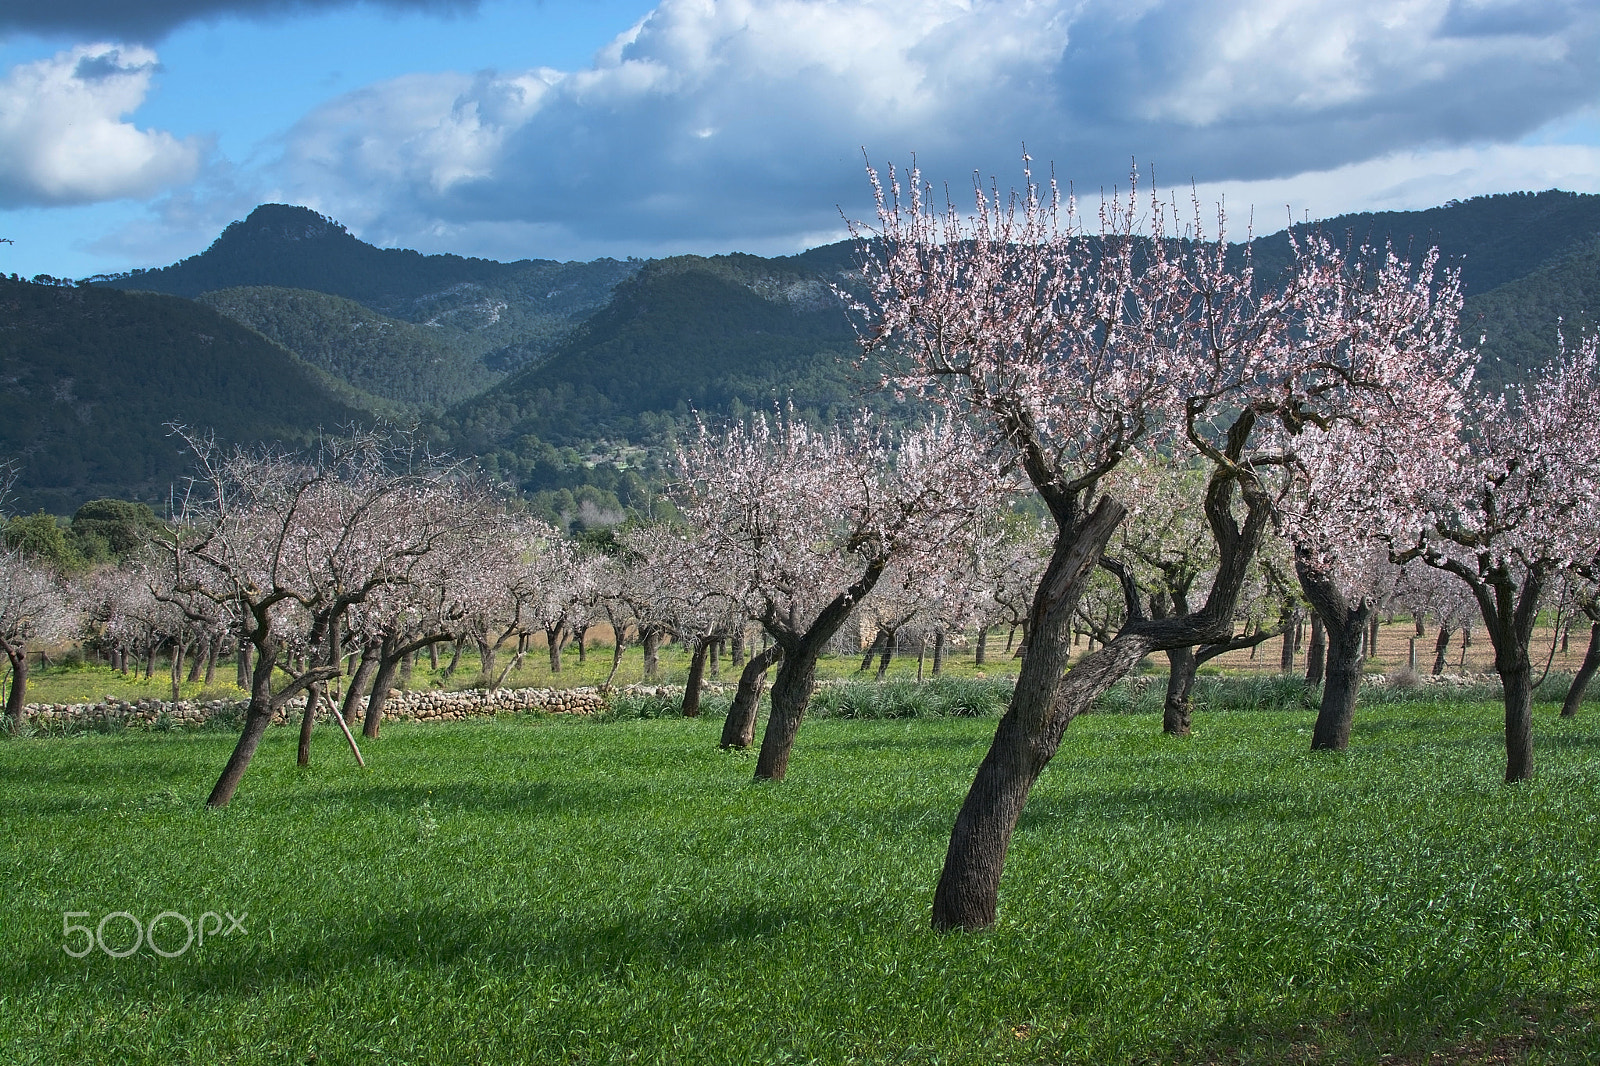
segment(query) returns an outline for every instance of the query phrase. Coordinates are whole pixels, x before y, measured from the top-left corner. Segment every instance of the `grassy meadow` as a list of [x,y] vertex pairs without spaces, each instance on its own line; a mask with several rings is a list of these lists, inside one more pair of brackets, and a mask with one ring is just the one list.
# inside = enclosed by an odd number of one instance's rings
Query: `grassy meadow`
[[[513,717],[446,725],[390,724],[358,771],[335,731],[320,728],[310,769],[294,768],[294,730],[271,730],[229,809],[200,806],[234,739],[217,731],[0,738],[0,877],[0,1063],[731,1063],[1582,1062],[1600,1060],[1600,732],[1590,711],[1567,723],[1540,705],[1536,781],[1504,787],[1497,703],[1407,701],[1362,707],[1347,755],[1310,755],[1311,711],[1295,685],[1203,679],[1193,738],[1161,738],[1155,696],[1107,700],[1106,711],[1076,722],[1033,795],[1011,848],[997,929],[977,935],[934,935],[926,918],[951,823],[995,719],[937,714],[953,704],[923,701],[924,717],[895,717],[894,699],[843,694],[803,726],[788,781],[752,785],[753,756],[717,750],[718,718],[649,717],[643,700],[604,720]],[[186,947],[180,917],[162,919],[157,945],[118,959],[63,928],[115,916],[231,914],[243,927]],[[127,917],[111,917],[100,932],[113,953],[135,939]]]

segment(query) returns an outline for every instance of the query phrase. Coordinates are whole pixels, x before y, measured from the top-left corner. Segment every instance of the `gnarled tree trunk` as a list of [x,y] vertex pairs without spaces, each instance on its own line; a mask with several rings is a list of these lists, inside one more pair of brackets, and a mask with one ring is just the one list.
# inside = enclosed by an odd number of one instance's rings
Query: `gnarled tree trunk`
[[750,657],[742,669],[738,687],[723,728],[720,744],[722,748],[746,749],[753,741],[760,699],[766,684],[766,676],[770,667],[781,659],[782,649],[781,645],[774,644]]
[[1302,590],[1323,624],[1327,646],[1325,680],[1318,714],[1313,730],[1311,750],[1346,751],[1361,680],[1365,649],[1368,645],[1372,603],[1365,596],[1351,602],[1337,586],[1332,575],[1311,565],[1308,554],[1303,550],[1296,553],[1296,571]]

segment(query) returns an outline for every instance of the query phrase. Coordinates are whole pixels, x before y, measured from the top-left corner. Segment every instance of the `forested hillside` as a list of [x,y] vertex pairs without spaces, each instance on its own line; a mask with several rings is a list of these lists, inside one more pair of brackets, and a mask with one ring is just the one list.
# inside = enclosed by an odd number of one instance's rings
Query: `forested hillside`
[[[683,256],[649,262],[525,260],[509,263],[374,247],[306,208],[266,204],[232,225],[202,254],[165,268],[98,280],[79,290],[9,285],[28,313],[7,316],[4,355],[11,378],[0,455],[22,455],[28,499],[66,514],[91,494],[150,496],[180,468],[160,423],[175,416],[239,439],[303,434],[354,417],[419,421],[437,446],[483,458],[487,470],[533,496],[548,514],[570,513],[586,502],[602,513],[640,504],[659,477],[664,447],[698,411],[712,421],[791,400],[807,416],[830,420],[864,402],[885,403],[854,364],[854,334],[832,285],[850,285],[857,252],[849,241],[784,258]],[[1600,197],[1549,191],[1482,197],[1424,211],[1344,215],[1314,225],[1341,242],[1392,244],[1413,257],[1436,242],[1445,264],[1463,271],[1469,341],[1485,336],[1482,381],[1515,381],[1554,352],[1558,320],[1572,333],[1589,326],[1600,300]],[[1261,276],[1274,275],[1290,257],[1290,235],[1284,231],[1255,240],[1252,251]],[[121,296],[120,312],[84,311],[111,288],[152,290],[201,299],[201,303]],[[116,381],[118,404],[85,390]],[[177,371],[205,353],[216,363],[209,370]],[[1231,237],[1244,237],[1248,220],[1234,217]],[[252,385],[215,388],[218,375]],[[1275,222],[1257,212],[1257,230]]]
[[[478,389],[544,356],[608,299],[616,284],[639,269],[640,263],[603,259],[579,264],[534,259],[508,263],[449,255],[423,255],[411,250],[377,248],[354,237],[340,224],[302,207],[273,204],[259,206],[244,220],[231,224],[206,251],[165,268],[89,280],[97,285],[194,297],[223,290],[259,287],[313,291],[354,301],[382,316],[431,328],[455,364],[479,363]],[[322,309],[302,304],[303,320],[296,323],[282,299],[274,297],[270,318],[279,325],[274,339],[303,338],[324,328]],[[302,352],[292,344],[287,345],[318,365],[347,362],[369,368],[363,356],[331,357],[326,352]],[[227,302],[246,322],[268,314],[236,297]],[[407,340],[391,356],[400,368],[392,376],[412,372],[403,359],[417,353]],[[375,353],[382,350],[362,340],[357,343]],[[426,403],[450,402],[455,396]]]
[[17,509],[70,514],[87,499],[108,495],[161,502],[188,469],[188,456],[165,428],[172,421],[214,431],[223,441],[303,441],[320,427],[333,430],[356,421],[370,422],[375,414],[318,371],[248,329],[192,301],[169,296],[43,285],[0,279],[0,457],[14,458],[20,467]]
[[252,328],[333,376],[400,405],[435,411],[480,393],[504,376],[486,367],[475,336],[449,326],[422,326],[381,315],[352,300],[304,289],[252,286],[201,293],[197,302]]

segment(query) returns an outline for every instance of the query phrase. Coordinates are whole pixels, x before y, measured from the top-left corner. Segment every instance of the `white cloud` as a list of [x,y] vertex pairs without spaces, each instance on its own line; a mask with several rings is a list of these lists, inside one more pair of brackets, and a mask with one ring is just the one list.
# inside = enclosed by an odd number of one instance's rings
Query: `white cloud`
[[157,67],[157,55],[146,48],[98,44],[80,46],[48,59],[13,67],[0,82],[0,207],[77,204],[153,194],[193,178],[201,166],[202,146],[194,139],[181,140],[166,132],[143,130],[122,119],[142,105]]
[[1124,179],[1131,158],[1154,164],[1166,183],[1262,183],[1313,172],[1395,185],[1404,166],[1453,158],[1484,181],[1507,173],[1509,155],[1484,154],[1600,99],[1600,10],[1576,0],[819,0],[665,0],[582,71],[415,75],[368,87],[313,111],[290,133],[277,177],[286,193],[351,223],[360,232],[423,244],[428,233],[485,233],[498,224],[564,248],[668,245],[768,247],[836,229],[838,204],[862,209],[861,145],[879,162],[918,155],[926,173],[961,187],[973,170],[1015,176],[1022,146],[1088,191]]

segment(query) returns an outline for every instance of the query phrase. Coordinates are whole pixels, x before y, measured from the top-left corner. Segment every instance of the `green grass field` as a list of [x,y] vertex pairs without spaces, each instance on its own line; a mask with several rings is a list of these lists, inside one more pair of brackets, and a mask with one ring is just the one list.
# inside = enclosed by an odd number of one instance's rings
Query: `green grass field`
[[[755,787],[751,757],[715,748],[721,721],[520,719],[387,728],[358,771],[336,733],[320,726],[310,769],[293,767],[294,730],[270,731],[232,807],[200,806],[234,739],[216,731],[0,739],[0,1063],[661,1063],[1584,1062],[1600,1059],[1600,730],[1589,707],[1574,723],[1539,706],[1536,781],[1509,789],[1501,784],[1500,707],[1415,702],[1361,708],[1350,752],[1313,758],[1307,751],[1312,711],[1227,711],[1203,691],[1196,736],[1169,741],[1149,713],[1095,714],[1075,724],[1037,788],[1012,844],[997,930],[940,937],[926,929],[931,891],[961,796],[990,738],[994,718],[815,719],[801,731],[788,781]],[[113,912],[248,915],[233,933],[179,951],[184,929],[163,918],[158,944],[119,959],[85,943],[69,924],[96,925]],[[111,918],[102,931],[112,951],[133,940],[127,918]]]

